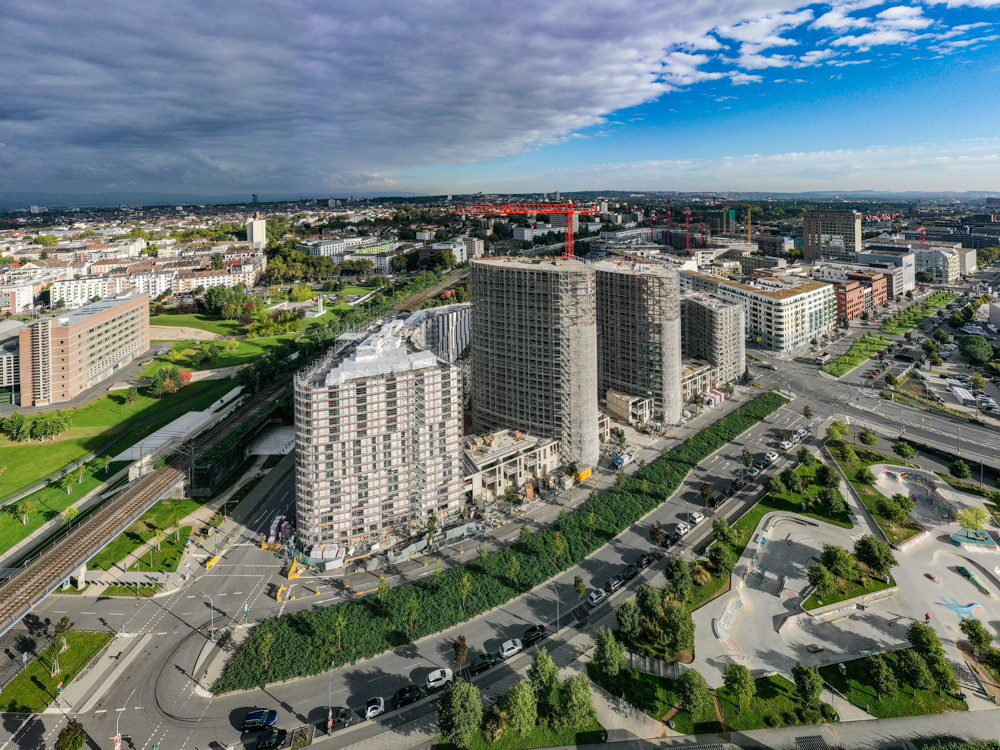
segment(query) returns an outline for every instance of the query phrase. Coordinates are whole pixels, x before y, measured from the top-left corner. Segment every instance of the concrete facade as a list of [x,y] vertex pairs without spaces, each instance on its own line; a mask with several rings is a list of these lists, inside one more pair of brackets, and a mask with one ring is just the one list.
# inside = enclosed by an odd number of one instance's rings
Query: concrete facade
[[597,393],[596,287],[595,272],[577,260],[544,260],[480,259],[472,262],[470,270],[470,294],[473,302],[471,391],[473,431],[483,434],[509,428],[544,437],[559,437],[568,459],[595,466],[599,455]]
[[745,357],[745,312],[741,304],[702,292],[684,292],[682,296],[682,350],[685,357],[695,357],[707,360],[714,367],[713,384],[736,381],[746,370]]
[[857,253],[862,249],[862,215],[856,211],[808,211],[803,220],[804,240],[804,261],[809,262],[828,260],[855,261]]
[[640,263],[623,260],[604,260],[593,265],[597,284],[597,321],[598,393],[605,397],[608,390],[652,400],[657,410],[662,411],[666,422],[674,424],[680,421],[681,401],[680,377],[681,319],[678,271],[655,263]]
[[327,359],[295,378],[296,474],[296,500],[299,542],[303,544],[343,543],[351,546],[374,544],[389,535],[411,533],[431,515],[445,516],[461,509],[465,495],[461,441],[462,434],[461,373],[456,367],[416,347],[402,337],[404,323],[395,320],[357,346],[347,360]]
[[522,433],[506,430],[485,436],[472,438],[465,446],[466,479],[470,482],[473,504],[487,505],[504,498],[508,491],[517,491],[527,483],[533,483],[555,472],[562,464],[559,440],[555,438],[539,438]]
[[415,343],[447,361],[455,362],[465,353],[471,343],[472,303],[460,303],[417,311],[406,319],[405,325],[418,329],[410,337]]
[[20,331],[20,368],[21,406],[39,406],[67,401],[109,376],[124,364],[140,356],[149,349],[149,297],[145,294],[136,294],[130,289],[119,295],[86,305],[63,316],[38,320]]

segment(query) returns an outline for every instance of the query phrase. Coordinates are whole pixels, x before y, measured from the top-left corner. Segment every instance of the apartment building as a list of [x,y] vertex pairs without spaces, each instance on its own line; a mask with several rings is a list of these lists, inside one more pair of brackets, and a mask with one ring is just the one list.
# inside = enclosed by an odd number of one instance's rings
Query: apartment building
[[465,445],[465,475],[470,487],[473,503],[482,507],[502,499],[510,492],[517,492],[527,484],[537,485],[542,479],[555,473],[562,465],[560,442],[557,438],[544,438],[508,430],[504,430],[481,437],[470,436]]
[[266,247],[268,241],[266,227],[266,220],[261,218],[257,213],[254,218],[246,221],[247,240],[251,247],[255,249],[262,250]]
[[21,405],[26,406],[39,406],[67,401],[111,375],[123,365],[145,353],[149,348],[149,297],[145,294],[137,294],[133,288],[81,307],[65,315],[38,320],[19,331]]
[[480,258],[484,255],[485,248],[485,244],[483,240],[475,237],[468,236],[464,236],[459,239],[465,244],[466,248],[465,256],[467,260],[472,260]]
[[411,339],[422,348],[429,350],[442,359],[454,363],[466,353],[471,343],[472,303],[461,303],[417,311],[405,319],[405,325],[414,329]]
[[177,272],[172,270],[166,270],[154,272],[129,274],[127,284],[136,288],[138,292],[148,294],[152,300],[173,289]]
[[750,254],[740,255],[739,260],[742,274],[746,276],[751,275],[754,270],[761,269],[786,268],[788,262],[783,258],[779,258]]
[[20,404],[20,345],[19,332],[26,324],[16,320],[0,321],[0,405]]
[[643,263],[630,260],[603,260],[592,266],[596,275],[597,369],[599,396],[606,400],[608,390],[652,400],[656,409],[663,412],[666,423],[675,424],[680,421],[681,401],[680,376],[681,324],[679,277],[677,271],[654,262]]
[[[875,260],[868,262],[871,256],[867,253],[859,253],[859,263],[842,263],[828,262],[803,267],[813,278],[835,284],[846,283],[848,274],[856,272],[872,272],[882,274],[886,280],[886,299],[893,299],[902,295],[914,288],[914,269],[915,263],[911,253],[903,253],[901,257],[893,258],[882,261]],[[899,259],[899,263],[886,261]]]
[[377,254],[391,251],[395,249],[395,243],[391,240],[383,240],[377,237],[360,237],[330,238],[311,238],[295,245],[296,249],[310,255],[320,257],[329,257],[339,263],[345,254]]
[[794,248],[794,239],[790,237],[786,237],[777,235],[761,234],[755,234],[752,239],[757,243],[759,250],[763,252],[765,256],[788,256]]
[[596,294],[594,271],[577,260],[520,260],[492,258],[473,261],[470,270],[470,293],[473,304],[471,393],[473,430],[480,435],[511,428],[543,437],[558,437],[568,459],[594,466],[599,456],[597,392]]
[[458,368],[413,345],[402,335],[405,324],[397,319],[358,345],[347,359],[326,358],[304,374],[295,376],[296,496],[299,541],[305,546],[332,542],[368,546],[392,534],[407,534],[424,525],[430,515],[441,517],[458,511],[464,505],[465,491],[462,439],[461,375]]
[[72,309],[88,303],[95,297],[103,298],[112,295],[117,295],[130,286],[123,275],[104,274],[99,276],[84,276],[77,279],[67,279],[54,282],[49,289],[51,304],[56,305],[61,299],[65,307]]
[[804,241],[804,260],[808,263],[823,260],[856,261],[856,254],[862,250],[862,215],[856,211],[808,211],[803,219]]
[[685,292],[681,294],[682,351],[684,357],[706,360],[712,365],[714,371],[710,380],[713,386],[738,380],[746,369],[745,356],[745,328],[744,308],[742,304],[703,292]]
[[778,352],[787,352],[808,344],[813,339],[830,333],[836,324],[836,301],[833,285],[790,274],[780,274],[766,270],[757,270],[753,279],[745,284],[701,273],[685,271],[681,273],[681,288],[686,291],[707,292],[726,300],[743,304],[747,340],[763,348]]
[[0,314],[16,315],[31,309],[34,303],[34,293],[35,285],[29,281],[0,285]]

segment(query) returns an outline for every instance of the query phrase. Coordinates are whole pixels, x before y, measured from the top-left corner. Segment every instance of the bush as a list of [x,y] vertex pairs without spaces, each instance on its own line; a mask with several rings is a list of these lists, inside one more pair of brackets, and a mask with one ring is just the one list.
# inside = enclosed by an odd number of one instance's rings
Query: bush
[[968,479],[972,476],[971,469],[963,460],[959,459],[951,463],[949,467],[949,473],[953,476],[960,479]]
[[[574,565],[664,502],[683,482],[689,471],[715,451],[788,402],[781,396],[770,391],[666,453],[615,488],[590,499],[550,527],[485,558],[419,582],[398,586],[387,593],[382,608],[366,598],[262,621],[231,659],[214,689],[218,693],[257,688],[266,683],[326,672],[332,663],[338,666],[369,658],[409,642],[446,629],[504,603]],[[406,626],[403,602],[415,593],[421,614],[412,630]],[[341,649],[337,650],[334,622],[340,612],[346,618]],[[566,543],[565,552],[556,559],[550,554],[557,531]],[[467,575],[470,585],[463,612],[462,578]],[[516,575],[511,573],[511,559],[518,560]],[[596,520],[591,530],[587,520],[591,512]]]

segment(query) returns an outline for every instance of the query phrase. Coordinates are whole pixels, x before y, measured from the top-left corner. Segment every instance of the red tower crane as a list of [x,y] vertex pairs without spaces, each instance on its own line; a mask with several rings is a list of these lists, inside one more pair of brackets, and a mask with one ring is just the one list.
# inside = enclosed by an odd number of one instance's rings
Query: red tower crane
[[925,249],[926,230],[923,226],[915,230],[920,233],[921,237],[921,249]]
[[690,217],[694,210],[684,210],[685,217],[686,235],[686,249],[690,251]]
[[573,258],[573,216],[580,214],[598,214],[598,209],[593,206],[588,207],[580,206],[570,203],[511,203],[499,205],[458,205],[455,209],[456,213],[466,215],[495,216],[517,214],[561,214],[566,216],[565,243],[565,252],[563,258]]

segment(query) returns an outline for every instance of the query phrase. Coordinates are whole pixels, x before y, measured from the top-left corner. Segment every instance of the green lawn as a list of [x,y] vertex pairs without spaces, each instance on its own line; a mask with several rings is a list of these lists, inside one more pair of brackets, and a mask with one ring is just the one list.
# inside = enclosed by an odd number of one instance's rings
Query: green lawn
[[[114,539],[87,564],[92,569],[109,570],[154,535],[156,529],[164,530],[172,526],[205,503],[209,498],[167,498],[160,501],[144,514],[124,532]],[[181,546],[186,542],[186,537],[180,539]]]
[[936,292],[926,300],[925,304],[929,306],[939,308],[944,307],[957,298],[957,295],[941,290]]
[[887,333],[901,335],[919,325],[936,313],[936,308],[944,307],[955,298],[955,295],[940,290],[922,303],[912,305],[905,311],[897,314],[891,319],[886,320],[880,330]]
[[[107,394],[83,406],[65,410],[72,420],[72,427],[53,441],[12,442],[5,436],[0,436],[0,465],[7,465],[7,470],[0,477],[0,498],[5,498],[43,479],[91,451],[99,449],[136,422],[149,419],[146,423],[135,427],[103,452],[113,456],[187,412],[206,408],[234,385],[220,381],[201,381],[184,387],[176,393],[157,399],[144,395],[144,388],[133,405],[122,404],[122,392]],[[190,403],[182,403],[193,398]]]
[[[817,498],[818,493],[822,488],[814,483],[817,463],[809,466],[798,465],[795,470],[797,474],[803,478],[804,489],[802,493],[788,493],[780,495],[768,495],[760,502],[769,510],[790,512],[849,529],[853,528],[853,524],[850,520],[845,504],[845,510],[832,516],[827,513],[825,508]],[[833,488],[834,493],[837,498],[844,501],[839,489]],[[804,511],[802,504],[806,503]]]
[[[808,611],[821,607],[837,603],[854,597],[887,589],[896,585],[891,576],[888,584],[867,574],[863,570],[855,569],[850,578],[839,581],[836,592],[826,597],[821,598],[815,593],[808,597],[803,604],[803,608]],[[863,578],[867,578],[867,583]]]
[[[727,729],[739,731],[745,731],[786,726],[797,726],[803,723],[800,713],[803,707],[794,684],[780,675],[773,675],[755,680],[757,692],[754,698],[744,704],[740,710],[739,701],[729,694],[723,686],[717,690]],[[827,704],[823,704],[823,710],[827,716],[833,716],[834,710]]]
[[[867,708],[868,712],[877,718],[890,718],[968,710],[967,705],[958,698],[947,694],[939,696],[936,691],[917,690],[915,696],[911,693],[911,689],[899,679],[901,687],[894,697],[878,696],[875,690],[868,685],[866,658],[844,662],[846,669],[846,675],[841,675],[838,665],[827,665],[819,668],[820,675],[851,702],[862,708]],[[897,656],[900,651],[883,654],[889,667],[895,671]]]
[[165,315],[150,315],[150,326],[170,326],[196,328],[221,336],[237,336],[245,333],[243,326],[236,320],[227,320],[219,316],[203,314],[186,314],[182,315],[169,310]]
[[[605,677],[592,663],[587,663],[587,673],[592,681],[616,697],[624,696],[627,702],[653,718],[660,720],[669,712],[680,704],[675,681],[639,672],[635,670],[625,670],[613,681]],[[688,711],[680,711],[671,717],[675,730],[684,734],[697,734],[723,731],[715,712],[711,705],[694,718]]]
[[871,334],[865,334],[855,341],[850,350],[840,357],[824,366],[823,370],[836,377],[840,377],[866,361],[883,348],[892,342],[890,338]]
[[875,464],[883,464],[914,468],[914,466],[896,457],[891,457],[860,444],[850,444],[857,456],[857,460],[848,462],[841,458],[841,448],[845,443],[838,441],[828,441],[827,446],[865,505],[871,513],[890,541],[897,544],[922,532],[923,528],[918,522],[910,517],[901,525],[896,524],[878,514],[875,509],[882,494],[874,488],[863,485],[854,479],[859,469]]
[[[0,694],[0,709],[10,712],[42,712],[56,697],[56,686],[62,681],[64,689],[113,637],[113,633],[99,632],[71,631],[66,637],[70,648],[59,655],[55,644],[46,649],[12,680]],[[52,659],[57,655],[61,671],[55,678],[51,676]]]
[[[242,365],[286,343],[293,342],[297,334],[293,332],[276,336],[237,340],[232,351],[223,351],[218,358],[205,365],[202,369],[215,369]],[[201,345],[184,342],[174,346],[173,349],[179,353],[179,358],[172,360],[165,356],[157,358],[157,362],[148,369],[143,371],[142,376],[150,376],[155,370],[168,364],[175,364],[182,369],[190,370],[195,369],[191,358]],[[220,342],[219,346],[224,347],[227,342]]]
[[[585,745],[601,743],[604,732],[603,726],[596,720],[583,730],[575,730],[557,726],[538,725],[526,735],[520,736],[508,731],[495,743],[481,732],[475,737],[466,750],[526,750],[536,748]],[[438,750],[459,750],[455,744],[440,741],[432,746]]]

